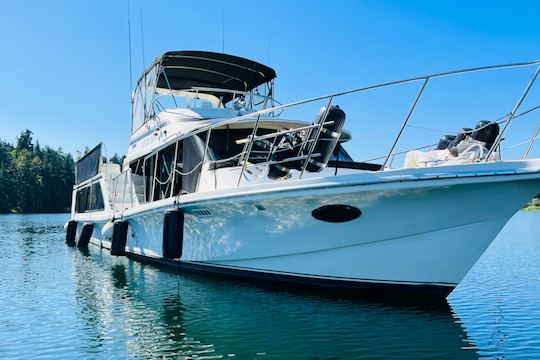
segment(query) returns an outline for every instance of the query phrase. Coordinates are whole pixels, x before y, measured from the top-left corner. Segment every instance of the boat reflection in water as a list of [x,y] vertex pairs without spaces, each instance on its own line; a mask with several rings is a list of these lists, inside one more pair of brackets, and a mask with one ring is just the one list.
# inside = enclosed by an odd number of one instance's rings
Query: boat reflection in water
[[107,250],[92,248],[84,254],[72,249],[76,296],[88,339],[83,339],[89,353],[114,353],[121,357],[166,358],[225,358],[229,357],[270,359],[275,358],[438,358],[477,358],[475,347],[467,337],[466,332],[447,303],[413,305],[363,300],[260,286],[190,273],[180,275],[127,259],[111,257]]

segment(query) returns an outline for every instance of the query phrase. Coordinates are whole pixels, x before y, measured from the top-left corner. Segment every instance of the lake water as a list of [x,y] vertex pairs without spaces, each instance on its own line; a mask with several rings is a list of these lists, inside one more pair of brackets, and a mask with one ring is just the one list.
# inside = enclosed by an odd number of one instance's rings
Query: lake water
[[448,297],[448,304],[430,305],[393,304],[300,292],[191,274],[180,275],[123,258],[113,258],[105,251],[92,246],[87,253],[66,246],[63,225],[69,215],[0,215],[0,359],[73,358],[95,359],[166,358],[189,359],[414,359],[462,359],[483,357],[497,359],[540,359],[540,212],[520,212],[514,217],[457,289]]

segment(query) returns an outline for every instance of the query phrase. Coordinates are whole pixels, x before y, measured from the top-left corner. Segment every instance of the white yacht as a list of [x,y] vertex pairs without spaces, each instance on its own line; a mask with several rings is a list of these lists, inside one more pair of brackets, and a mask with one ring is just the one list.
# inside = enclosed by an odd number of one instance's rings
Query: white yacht
[[[123,167],[104,161],[101,143],[77,162],[71,219],[66,225],[68,243],[84,248],[90,243],[110,250],[111,254],[159,263],[168,267],[308,286],[393,291],[446,296],[460,282],[512,216],[540,191],[540,159],[526,158],[539,132],[534,133],[524,158],[515,160],[501,160],[501,142],[538,75],[540,61],[484,67],[430,75],[370,86],[284,105],[274,99],[275,70],[256,62],[227,54],[197,51],[171,51],[160,56],[143,72],[132,95],[132,133]],[[393,165],[397,147],[430,80],[473,72],[525,66],[537,68],[512,111],[501,121],[486,121],[442,138],[435,147],[407,152],[403,166]],[[345,149],[352,135],[345,129],[347,109],[338,106],[342,96],[419,81],[421,89],[406,115],[398,135],[380,163],[355,162]],[[300,120],[285,116],[292,107],[325,102],[314,119]]]

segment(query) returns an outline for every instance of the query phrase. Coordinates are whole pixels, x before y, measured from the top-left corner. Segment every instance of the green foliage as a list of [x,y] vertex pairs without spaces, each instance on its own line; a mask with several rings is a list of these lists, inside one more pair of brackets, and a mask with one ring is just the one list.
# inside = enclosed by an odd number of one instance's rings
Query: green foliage
[[25,149],[31,152],[33,151],[32,137],[32,133],[30,130],[26,129],[26,130],[22,131],[20,136],[17,139],[17,145],[16,150],[21,150]]
[[122,168],[123,162],[126,157],[125,155],[121,156],[115,153],[112,157],[110,157],[108,161],[113,164],[117,164],[121,166]]
[[69,211],[71,204],[71,194],[74,181],[74,161],[71,155],[64,153],[61,149],[55,150],[46,146],[42,147],[38,144],[33,144],[31,131],[27,129],[17,138],[17,145],[13,146],[5,142],[0,141],[0,213],[5,213],[13,211],[26,213],[55,212]]

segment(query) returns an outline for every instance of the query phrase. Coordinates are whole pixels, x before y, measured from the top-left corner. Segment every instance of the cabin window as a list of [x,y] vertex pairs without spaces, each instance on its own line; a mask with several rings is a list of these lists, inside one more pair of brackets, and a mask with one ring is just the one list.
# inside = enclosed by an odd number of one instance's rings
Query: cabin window
[[100,183],[95,183],[91,185],[90,198],[90,210],[104,210],[104,205],[103,196]]
[[341,144],[338,144],[335,149],[330,159],[330,161],[346,161],[350,162],[354,160],[352,158],[346,151]]
[[[182,166],[182,142],[178,142],[144,159],[139,159],[130,163],[133,181],[139,183],[145,183],[141,188],[141,198],[142,196],[142,188],[144,188],[144,198],[146,202],[150,202],[175,196],[179,194],[181,190],[182,174],[181,176]],[[138,188],[136,183],[135,190],[138,195],[139,193]]]
[[156,154],[152,154],[152,155],[144,160],[143,171],[144,169],[144,175],[145,201],[148,202],[153,201],[154,178],[155,170],[155,162]]
[[143,170],[143,164],[144,160],[145,159],[141,158],[130,163],[129,166],[131,170],[132,176],[135,175],[143,176],[144,175]]
[[99,182],[98,182],[77,190],[76,197],[75,213],[82,213],[91,211],[95,211],[104,210],[104,204],[102,190]]
[[154,200],[164,199],[173,196],[173,185],[176,183],[175,178],[181,175],[177,172],[175,175],[175,168],[174,164],[175,158],[176,144],[174,144],[157,153],[156,173],[154,191]]
[[86,211],[86,204],[89,203],[89,197],[90,187],[84,187],[84,188],[77,190],[76,197],[76,207],[75,211],[78,213],[82,213]]

